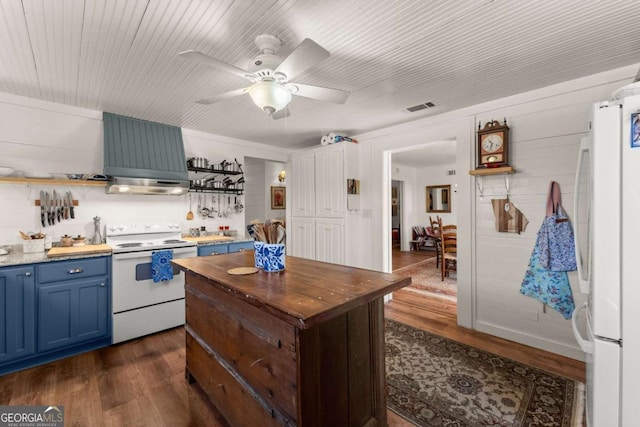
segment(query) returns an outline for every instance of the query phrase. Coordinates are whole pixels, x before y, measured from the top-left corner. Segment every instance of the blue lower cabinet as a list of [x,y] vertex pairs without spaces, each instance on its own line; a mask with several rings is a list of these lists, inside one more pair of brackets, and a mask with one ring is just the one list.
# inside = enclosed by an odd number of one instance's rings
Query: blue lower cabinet
[[42,352],[72,345],[90,340],[97,339],[108,335],[108,313],[109,287],[106,277],[70,283],[65,283],[43,286],[38,289],[38,351]]
[[12,361],[32,355],[35,351],[36,330],[35,313],[36,302],[35,297],[35,275],[33,266],[13,267],[0,268],[0,308],[2,312],[0,316],[0,365]]
[[0,354],[0,375],[103,347],[111,345],[111,257],[95,257],[61,261],[54,261],[31,265],[0,268],[0,311]]
[[198,246],[198,256],[219,255],[217,254],[231,253],[254,248],[254,241],[245,241],[243,242],[235,242],[218,244],[208,245],[204,245]]
[[228,244],[219,244],[202,246],[198,246],[198,256],[203,256],[223,254],[229,252],[228,248]]
[[253,241],[250,241],[246,242],[239,242],[229,243],[229,252],[236,252],[244,250],[253,250],[254,248],[254,243]]

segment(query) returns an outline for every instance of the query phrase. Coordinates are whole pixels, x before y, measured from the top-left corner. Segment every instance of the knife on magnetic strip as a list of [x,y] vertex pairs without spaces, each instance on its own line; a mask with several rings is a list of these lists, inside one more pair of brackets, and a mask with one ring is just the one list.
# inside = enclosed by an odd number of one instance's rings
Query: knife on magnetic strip
[[44,192],[42,189],[40,192],[40,212],[42,227],[46,227],[45,220],[45,199]]
[[70,216],[72,219],[75,218],[73,201],[73,197],[71,191],[68,191],[67,194],[69,202]]

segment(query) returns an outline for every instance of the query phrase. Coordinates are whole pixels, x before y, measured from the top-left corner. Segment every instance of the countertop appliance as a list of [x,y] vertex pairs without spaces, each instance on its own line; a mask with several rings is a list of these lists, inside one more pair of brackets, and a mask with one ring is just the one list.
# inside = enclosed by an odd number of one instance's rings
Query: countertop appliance
[[[591,427],[637,425],[637,409],[640,386],[640,267],[640,146],[640,94],[609,102],[596,103],[592,108],[590,137],[582,139],[576,177],[574,216],[579,281],[581,292],[588,295],[588,300],[584,307],[575,311],[572,321],[575,336],[586,355],[586,377],[587,425]],[[586,315],[586,337],[582,338],[577,325],[577,317]],[[581,221],[579,213],[586,213],[589,217]]]
[[180,226],[176,224],[113,224],[106,227],[106,243],[112,247],[112,295],[113,321],[112,342],[117,343],[184,324],[185,320],[184,283],[184,274],[177,269],[173,268],[173,279],[154,283],[151,273],[152,255],[154,251],[171,250],[175,259],[193,257],[197,257],[197,243],[182,240]]

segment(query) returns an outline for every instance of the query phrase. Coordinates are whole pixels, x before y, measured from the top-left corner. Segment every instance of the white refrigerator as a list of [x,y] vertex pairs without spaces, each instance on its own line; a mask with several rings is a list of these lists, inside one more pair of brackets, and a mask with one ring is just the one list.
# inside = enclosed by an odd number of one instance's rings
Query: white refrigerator
[[[574,206],[574,230],[581,293],[588,294],[587,303],[575,310],[572,321],[574,334],[586,356],[586,403],[587,423],[588,427],[638,426],[640,409],[640,114],[640,95],[632,95],[618,100],[594,104],[592,110],[589,137],[582,140],[577,170]],[[586,336],[582,336],[577,325],[579,318],[586,318]]]

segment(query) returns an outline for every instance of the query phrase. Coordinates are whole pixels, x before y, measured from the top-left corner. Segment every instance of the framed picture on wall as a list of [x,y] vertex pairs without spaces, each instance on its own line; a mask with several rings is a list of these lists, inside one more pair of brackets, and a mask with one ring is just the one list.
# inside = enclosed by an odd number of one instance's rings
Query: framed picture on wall
[[278,186],[271,186],[271,209],[286,209],[286,187]]

